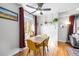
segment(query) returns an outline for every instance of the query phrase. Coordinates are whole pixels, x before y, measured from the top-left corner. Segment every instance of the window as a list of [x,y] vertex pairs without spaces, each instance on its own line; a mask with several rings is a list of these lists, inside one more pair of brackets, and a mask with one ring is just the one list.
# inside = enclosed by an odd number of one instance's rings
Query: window
[[24,22],[25,30],[25,34],[27,34],[31,36],[34,35],[35,30],[34,29],[34,16],[25,12],[25,17],[24,15],[25,19],[25,24]]

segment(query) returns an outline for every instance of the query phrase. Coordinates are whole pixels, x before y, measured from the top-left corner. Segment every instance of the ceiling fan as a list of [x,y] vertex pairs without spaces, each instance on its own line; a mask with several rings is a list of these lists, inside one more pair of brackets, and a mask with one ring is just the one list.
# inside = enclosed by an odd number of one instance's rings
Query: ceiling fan
[[29,5],[25,5],[30,8],[34,9],[36,10],[30,13],[35,13],[36,11],[40,11],[40,14],[43,15],[43,12],[41,11],[50,11],[52,9],[50,8],[43,8],[41,7],[45,4],[43,3],[37,3],[38,7],[37,8]]

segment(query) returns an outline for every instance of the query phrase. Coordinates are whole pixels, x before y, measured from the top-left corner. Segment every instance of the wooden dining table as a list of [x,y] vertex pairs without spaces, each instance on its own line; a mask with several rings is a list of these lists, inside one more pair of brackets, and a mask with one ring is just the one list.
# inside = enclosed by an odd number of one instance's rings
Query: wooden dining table
[[32,42],[39,44],[43,43],[43,57],[45,52],[44,51],[44,41],[49,37],[45,34],[42,35],[38,35],[30,38],[31,41],[32,39]]

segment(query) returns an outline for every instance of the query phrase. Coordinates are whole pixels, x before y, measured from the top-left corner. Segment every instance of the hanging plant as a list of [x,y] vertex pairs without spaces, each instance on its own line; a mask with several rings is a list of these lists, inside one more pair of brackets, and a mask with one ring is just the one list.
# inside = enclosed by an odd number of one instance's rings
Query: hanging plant
[[54,18],[53,22],[58,22],[58,18]]
[[54,18],[54,20],[47,22],[46,20],[45,24],[48,24],[46,23],[52,24],[58,22],[58,18]]

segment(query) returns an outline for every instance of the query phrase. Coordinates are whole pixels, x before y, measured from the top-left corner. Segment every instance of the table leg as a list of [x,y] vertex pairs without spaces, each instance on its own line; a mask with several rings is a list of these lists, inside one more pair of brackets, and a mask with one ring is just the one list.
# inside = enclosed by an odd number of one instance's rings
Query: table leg
[[44,40],[43,42],[43,57],[44,55]]

